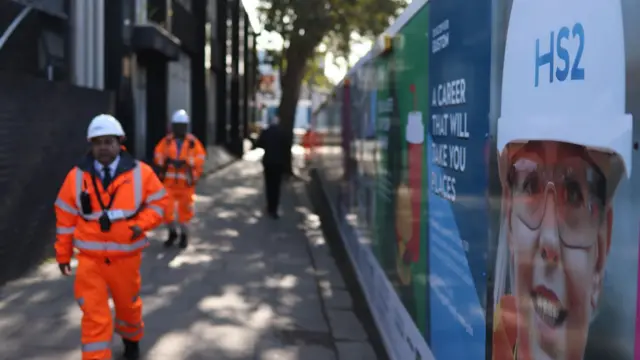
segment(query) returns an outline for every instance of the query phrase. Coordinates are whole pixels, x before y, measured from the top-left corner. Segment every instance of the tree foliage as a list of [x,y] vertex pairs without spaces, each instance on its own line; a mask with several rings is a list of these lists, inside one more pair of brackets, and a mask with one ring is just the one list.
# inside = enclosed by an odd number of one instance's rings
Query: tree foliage
[[279,33],[283,38],[286,44],[296,45],[296,40],[306,40],[308,44],[317,46],[321,41],[325,42],[329,50],[340,55],[348,55],[352,32],[362,36],[372,38],[383,32],[390,24],[393,19],[407,5],[407,0],[263,0],[259,8],[262,22],[266,31],[273,31]]
[[[282,52],[274,50],[270,52],[275,67],[279,67],[285,76],[289,64],[293,65],[291,70],[295,73],[307,64],[308,60],[314,57],[317,46],[323,42],[327,50],[338,56],[348,56],[354,33],[366,38],[372,39],[384,31],[407,4],[409,0],[262,0],[259,7],[260,17],[264,26],[264,31],[275,32],[281,35],[284,41]],[[291,77],[299,78],[299,74],[291,74]]]
[[292,129],[295,112],[301,85],[305,77],[309,60],[314,58],[318,45],[324,43],[328,50],[339,56],[348,56],[353,33],[372,39],[385,30],[390,24],[392,20],[407,4],[407,0],[262,0],[259,10],[264,30],[279,33],[284,41],[281,64],[282,88],[282,97],[279,110],[282,126]]
[[[303,83],[311,83],[318,87],[328,90],[332,89],[333,85],[329,79],[325,75],[323,71],[320,67],[318,63],[314,62],[309,62],[306,69],[305,74],[303,78]],[[318,54],[318,56],[322,56],[324,54]]]
[[[314,85],[324,89],[330,90],[334,86],[329,78],[324,73],[319,61],[317,62],[312,61],[312,59],[323,59],[326,54],[325,52],[316,52],[314,57],[308,61],[303,78],[303,83],[313,83]],[[282,58],[281,51],[271,50],[267,50],[265,59],[263,63],[271,65],[275,69],[280,69],[281,65],[284,69],[286,66],[286,59]]]

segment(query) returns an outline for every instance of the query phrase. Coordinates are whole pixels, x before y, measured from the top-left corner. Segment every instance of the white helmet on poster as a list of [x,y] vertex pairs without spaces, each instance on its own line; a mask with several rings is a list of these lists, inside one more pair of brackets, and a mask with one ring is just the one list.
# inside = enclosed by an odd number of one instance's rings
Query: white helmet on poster
[[125,133],[120,123],[116,118],[111,115],[105,114],[100,114],[92,119],[88,127],[87,134],[87,140],[91,140],[93,138],[103,136],[111,136],[124,137]]
[[498,121],[497,142],[498,152],[502,155],[508,143],[525,143],[531,140],[567,142],[584,146],[590,149],[619,156],[620,172],[630,176],[632,151],[632,116],[625,113],[625,56],[623,22],[620,0],[596,0],[592,1],[572,0],[514,0],[507,34],[502,83],[501,116]]
[[189,124],[190,120],[190,118],[188,114],[185,110],[182,109],[175,112],[174,113],[172,117],[171,122],[173,124]]

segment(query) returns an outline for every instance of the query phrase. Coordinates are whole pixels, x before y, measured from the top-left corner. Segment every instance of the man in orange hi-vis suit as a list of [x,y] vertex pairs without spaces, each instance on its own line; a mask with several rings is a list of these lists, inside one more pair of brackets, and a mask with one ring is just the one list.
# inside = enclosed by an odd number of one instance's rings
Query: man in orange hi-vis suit
[[114,327],[108,300],[110,294],[115,304],[115,331],[122,336],[125,349],[124,356],[127,360],[139,359],[140,353],[138,343],[143,336],[142,301],[139,295],[141,282],[140,272],[141,252],[149,244],[144,232],[161,225],[167,200],[166,191],[150,166],[136,160],[120,147],[125,134],[119,122],[111,115],[98,115],[89,125],[87,137],[91,144],[91,152],[69,172],[60,190],[55,203],[57,240],[55,244],[56,258],[63,276],[71,275],[71,261],[74,246],[78,251],[75,284],[75,297],[83,313],[81,327],[82,360],[112,359],[111,344]]
[[312,129],[307,129],[301,140],[304,151],[304,157],[305,163],[308,163],[311,157],[312,153],[316,145],[317,137],[315,133]]
[[193,135],[188,132],[190,119],[188,113],[184,110],[178,110],[173,115],[171,121],[172,132],[160,141],[155,148],[154,161],[160,170],[160,177],[163,181],[170,198],[169,205],[166,209],[165,221],[169,228],[168,238],[165,242],[166,247],[172,246],[178,237],[176,222],[178,223],[181,230],[179,248],[186,248],[188,244],[188,224],[194,215],[194,206],[195,186],[203,172],[203,167],[206,156],[206,152],[201,142]]

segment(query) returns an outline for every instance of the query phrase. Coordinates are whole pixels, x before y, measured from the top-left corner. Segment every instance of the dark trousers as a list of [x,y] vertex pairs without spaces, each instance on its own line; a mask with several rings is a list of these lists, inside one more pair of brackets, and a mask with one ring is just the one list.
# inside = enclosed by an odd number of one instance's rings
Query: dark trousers
[[264,173],[265,189],[267,205],[267,211],[271,214],[276,214],[278,210],[280,198],[281,186],[282,178],[283,174],[283,170],[281,166],[271,165],[264,164]]

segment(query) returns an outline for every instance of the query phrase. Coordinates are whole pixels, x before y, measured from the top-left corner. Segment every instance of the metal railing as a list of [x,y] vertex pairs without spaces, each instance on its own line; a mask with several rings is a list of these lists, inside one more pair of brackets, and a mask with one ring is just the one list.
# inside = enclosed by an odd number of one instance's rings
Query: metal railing
[[11,0],[12,2],[20,4],[26,7],[30,7],[36,10],[43,12],[52,16],[65,19],[69,17],[65,10],[64,5],[64,0]]
[[27,5],[14,19],[7,28],[0,38],[0,52],[7,41],[21,23],[31,11],[33,8]]

